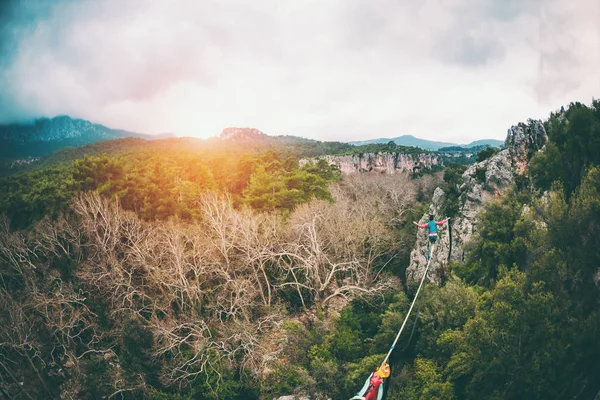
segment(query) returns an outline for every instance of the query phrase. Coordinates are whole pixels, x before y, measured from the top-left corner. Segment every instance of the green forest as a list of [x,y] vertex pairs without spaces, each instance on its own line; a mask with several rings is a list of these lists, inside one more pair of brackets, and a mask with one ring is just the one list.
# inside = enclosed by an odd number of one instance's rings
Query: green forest
[[[125,139],[58,151],[34,167],[0,177],[0,365],[0,399],[245,399],[270,400],[295,393],[318,399],[351,399],[382,361],[406,315],[417,287],[406,282],[405,273],[417,236],[414,225],[427,210],[436,186],[447,194],[442,218],[460,213],[459,187],[465,166],[458,164],[424,174],[343,174],[323,159],[300,165],[299,158],[351,152],[344,144],[283,140],[266,144],[230,144],[172,139],[149,141]],[[505,399],[599,399],[600,390],[600,100],[589,105],[573,103],[543,121],[549,140],[541,152],[530,154],[528,173],[518,178],[505,196],[487,203],[463,263],[451,263],[443,284],[426,283],[415,312],[390,361],[391,371],[386,394],[388,400]],[[497,150],[483,149],[477,156],[479,162],[494,156]],[[367,149],[380,152],[390,144]]]

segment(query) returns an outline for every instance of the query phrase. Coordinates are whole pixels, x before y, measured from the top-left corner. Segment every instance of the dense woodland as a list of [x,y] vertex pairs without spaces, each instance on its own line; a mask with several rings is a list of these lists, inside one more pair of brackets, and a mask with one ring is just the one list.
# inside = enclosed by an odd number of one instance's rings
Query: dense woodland
[[[420,176],[364,174],[344,177],[324,161],[298,166],[298,156],[307,152],[290,146],[201,150],[166,140],[163,144],[127,140],[103,143],[100,150],[1,178],[0,289],[0,397],[26,399],[48,398],[181,399],[270,399],[294,393],[307,393],[316,398],[349,399],[382,360],[409,307],[415,288],[405,284],[404,273],[416,237],[412,221],[422,217],[436,185],[447,191],[446,215],[457,215],[461,205],[455,193],[464,166],[453,166],[440,173]],[[595,399],[600,391],[600,291],[598,287],[600,258],[600,101],[589,106],[573,103],[544,122],[550,139],[543,152],[532,155],[528,177],[520,177],[506,197],[489,204],[481,215],[481,223],[464,264],[453,265],[443,286],[426,285],[411,335],[402,338],[393,357],[388,399]],[[479,154],[481,160],[494,154],[488,150]],[[111,144],[120,150],[105,151]]]

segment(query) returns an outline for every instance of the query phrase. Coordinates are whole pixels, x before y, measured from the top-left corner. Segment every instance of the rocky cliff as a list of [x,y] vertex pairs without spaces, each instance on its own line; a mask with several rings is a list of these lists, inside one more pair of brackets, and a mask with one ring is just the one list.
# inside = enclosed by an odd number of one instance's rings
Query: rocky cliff
[[548,139],[543,123],[532,121],[528,124],[520,124],[509,129],[505,144],[506,147],[509,151],[513,164],[516,174],[523,174],[526,172],[528,161],[535,152],[543,147]]
[[[430,153],[416,154],[382,153],[367,153],[359,155],[349,155],[333,156],[329,155],[321,157],[325,159],[329,164],[338,166],[343,174],[350,174],[360,172],[374,172],[391,174],[404,171],[408,171],[413,172],[417,170],[427,169],[431,169],[435,166],[443,166],[442,158],[438,155]],[[301,166],[307,163],[309,159],[304,159],[299,161]]]
[[[514,181],[515,175],[526,174],[528,162],[533,154],[542,149],[547,140],[547,136],[542,121],[531,121],[527,124],[520,124],[509,129],[505,143],[505,149],[489,159],[472,165],[462,174],[462,182],[459,187],[459,211],[458,216],[450,221],[452,230],[452,249],[450,260],[456,262],[463,262],[465,257],[464,250],[464,244],[468,242],[477,231],[478,219],[478,214],[488,202],[498,199],[508,190]],[[444,225],[440,230],[439,239],[431,262],[429,279],[439,284],[449,262],[450,244],[448,226]],[[418,230],[417,235],[417,243],[411,254],[409,266],[406,273],[407,282],[413,282],[422,278],[426,266],[427,236],[425,230]],[[437,220],[447,217],[441,214],[447,197],[441,188],[437,188],[434,193],[431,205],[419,222],[424,224],[428,219],[428,214],[434,214]]]

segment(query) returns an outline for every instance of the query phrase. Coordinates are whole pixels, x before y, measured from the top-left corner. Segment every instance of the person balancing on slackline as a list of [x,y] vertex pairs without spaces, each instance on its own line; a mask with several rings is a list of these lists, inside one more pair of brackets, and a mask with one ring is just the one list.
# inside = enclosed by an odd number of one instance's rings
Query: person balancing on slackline
[[[349,400],[385,400],[387,393],[387,385],[389,382],[384,380],[390,376],[391,370],[388,361],[401,335],[410,315],[427,275],[430,264],[429,259],[419,286],[412,303],[406,315],[403,323],[391,347],[379,369],[371,374],[359,392]],[[426,224],[420,224],[412,222],[421,229],[428,228],[429,232],[429,243],[430,250],[437,240],[437,226],[447,223],[450,218],[437,222],[434,219],[434,215],[430,215],[430,221]],[[418,318],[418,310],[415,325]],[[408,341],[410,342],[413,333]]]
[[[442,221],[434,221],[434,215],[430,213],[429,218],[429,222],[425,224],[419,224],[416,222],[412,222],[417,226],[422,229],[428,228],[428,235],[429,243],[428,247],[430,251],[432,245],[437,242],[438,236],[438,232],[437,227],[447,223],[450,218],[448,218]],[[427,257],[429,258],[431,254]]]

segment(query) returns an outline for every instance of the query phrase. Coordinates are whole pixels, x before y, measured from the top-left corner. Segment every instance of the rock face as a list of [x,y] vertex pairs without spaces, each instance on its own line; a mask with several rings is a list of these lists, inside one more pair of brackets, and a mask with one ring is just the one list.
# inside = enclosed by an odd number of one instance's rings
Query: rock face
[[[534,153],[542,149],[546,142],[547,136],[541,121],[533,121],[526,125],[513,126],[509,129],[504,150],[487,160],[472,165],[462,174],[462,182],[459,188],[459,212],[457,217],[450,220],[452,232],[452,248],[451,253],[448,225],[439,228],[439,238],[431,261],[429,279],[437,283],[442,279],[449,261],[462,263],[465,259],[464,246],[473,236],[477,232],[478,214],[488,202],[499,199],[511,186],[516,175],[526,173],[528,161]],[[425,255],[427,251],[427,235],[426,230],[420,230],[417,234],[417,243],[411,254],[409,266],[406,273],[407,282],[415,282],[422,278],[427,262]],[[424,214],[419,223],[427,223],[429,214],[434,214],[437,221],[446,216],[440,215],[446,200],[445,194],[441,188],[436,188],[428,212]]]
[[521,174],[526,172],[528,161],[533,153],[544,146],[548,139],[545,129],[541,121],[530,121],[529,125],[521,124],[511,127],[508,131],[507,137],[505,142],[505,146],[509,151],[516,173]]
[[[426,153],[420,154],[379,153],[378,153],[367,153],[360,155],[326,156],[320,157],[325,159],[329,164],[338,166],[343,174],[351,174],[361,172],[374,172],[391,174],[404,171],[408,171],[413,172],[420,169],[430,169],[436,166],[443,166],[443,162],[441,157],[435,154]],[[305,164],[310,160],[306,159],[301,159],[300,166]]]

